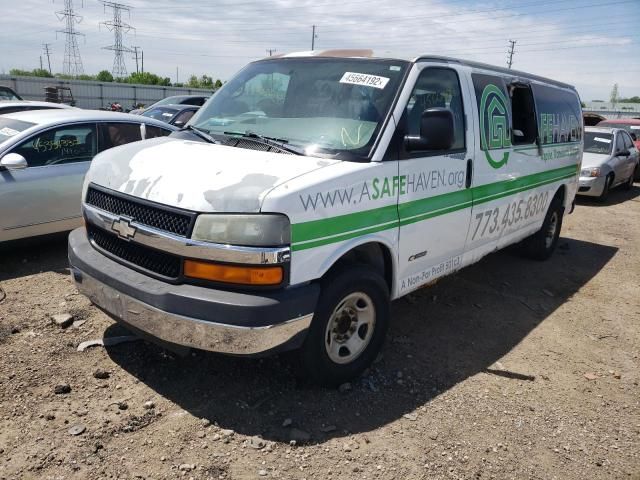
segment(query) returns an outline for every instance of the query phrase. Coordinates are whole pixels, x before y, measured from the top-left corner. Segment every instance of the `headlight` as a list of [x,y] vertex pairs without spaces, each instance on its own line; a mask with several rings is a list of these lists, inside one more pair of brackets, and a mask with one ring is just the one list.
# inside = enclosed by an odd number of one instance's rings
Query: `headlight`
[[582,177],[599,177],[601,173],[601,169],[598,167],[588,167],[590,168],[585,168],[581,170],[580,175]]
[[245,246],[282,246],[290,244],[290,222],[286,216],[277,214],[204,214],[197,217],[192,238],[196,240],[225,244]]

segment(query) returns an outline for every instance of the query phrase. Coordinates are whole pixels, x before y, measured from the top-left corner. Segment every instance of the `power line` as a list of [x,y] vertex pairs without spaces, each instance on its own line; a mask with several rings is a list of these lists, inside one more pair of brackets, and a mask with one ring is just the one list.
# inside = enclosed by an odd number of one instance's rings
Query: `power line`
[[44,50],[44,54],[45,54],[47,58],[48,70],[50,74],[52,74],[51,67],[50,56],[50,52],[49,48],[51,44],[49,43],[43,43],[42,46]]
[[75,30],[75,25],[82,21],[82,17],[75,13],[73,7],[73,0],[64,0],[65,7],[64,10],[56,12],[58,19],[65,22],[65,29],[56,31],[66,35],[65,52],[63,64],[63,74],[75,77],[84,74],[82,62],[78,46],[77,37],[83,35]]
[[317,39],[316,29],[316,25],[313,25],[312,27],[312,31],[311,48],[312,52],[314,50],[315,42],[316,37]]
[[114,45],[103,47],[103,49],[114,51],[114,61],[112,71],[115,78],[127,76],[127,72],[123,53],[133,53],[132,49],[124,46],[122,39],[123,34],[135,29],[130,25],[122,21],[122,11],[126,11],[130,16],[130,7],[124,4],[104,0],[100,0],[104,7],[105,13],[107,8],[111,8],[113,12],[112,20],[101,22],[100,25],[104,25],[108,30],[114,32]]
[[267,52],[269,56],[271,56],[278,50],[274,49],[266,49],[266,53]]

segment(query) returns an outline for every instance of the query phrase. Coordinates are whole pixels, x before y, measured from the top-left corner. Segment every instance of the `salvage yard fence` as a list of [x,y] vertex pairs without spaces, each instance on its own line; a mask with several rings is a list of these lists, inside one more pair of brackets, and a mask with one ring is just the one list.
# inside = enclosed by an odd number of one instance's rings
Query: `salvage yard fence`
[[122,83],[76,80],[65,80],[53,78],[15,76],[11,75],[0,74],[0,85],[8,86],[17,92],[24,100],[32,100],[45,101],[45,87],[61,87],[70,88],[77,107],[89,109],[96,109],[106,107],[112,103],[116,102],[121,104],[123,108],[130,109],[135,105],[140,103],[147,106],[161,99],[174,95],[195,95],[199,94],[212,95],[212,90],[183,87],[171,87],[147,85],[135,85]]

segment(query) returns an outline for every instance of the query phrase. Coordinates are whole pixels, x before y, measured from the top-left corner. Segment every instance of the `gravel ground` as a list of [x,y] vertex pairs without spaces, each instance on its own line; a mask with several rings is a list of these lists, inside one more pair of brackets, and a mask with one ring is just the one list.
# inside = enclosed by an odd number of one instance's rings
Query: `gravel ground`
[[182,357],[142,341],[76,351],[82,341],[128,334],[76,292],[67,274],[65,237],[9,245],[0,250],[0,313],[0,479],[85,479],[92,478],[199,479],[415,479],[640,479],[640,184],[629,192],[615,191],[606,205],[580,200],[575,212],[566,219],[558,251],[549,262],[526,261],[513,250],[495,253],[476,265],[393,303],[390,334],[382,355],[361,379],[331,391],[295,381],[293,355],[257,360],[231,358],[199,351]]

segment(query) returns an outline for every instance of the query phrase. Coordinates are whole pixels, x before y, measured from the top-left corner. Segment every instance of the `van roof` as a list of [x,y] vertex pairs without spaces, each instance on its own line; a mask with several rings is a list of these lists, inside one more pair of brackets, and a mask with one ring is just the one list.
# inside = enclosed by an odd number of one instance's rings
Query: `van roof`
[[[516,70],[509,69],[488,64],[445,56],[433,55],[422,55],[409,60],[414,63],[421,61],[434,61],[448,63],[452,63],[469,66],[473,68],[483,69],[501,73],[516,77],[521,77],[542,82],[563,88],[567,88],[575,91],[575,86],[544,77]],[[343,58],[388,58],[386,57],[376,57],[372,49],[333,49],[329,50],[319,50],[294,52],[266,57],[266,59],[274,58],[324,57]],[[395,57],[388,57],[393,59],[406,61],[408,60]]]

